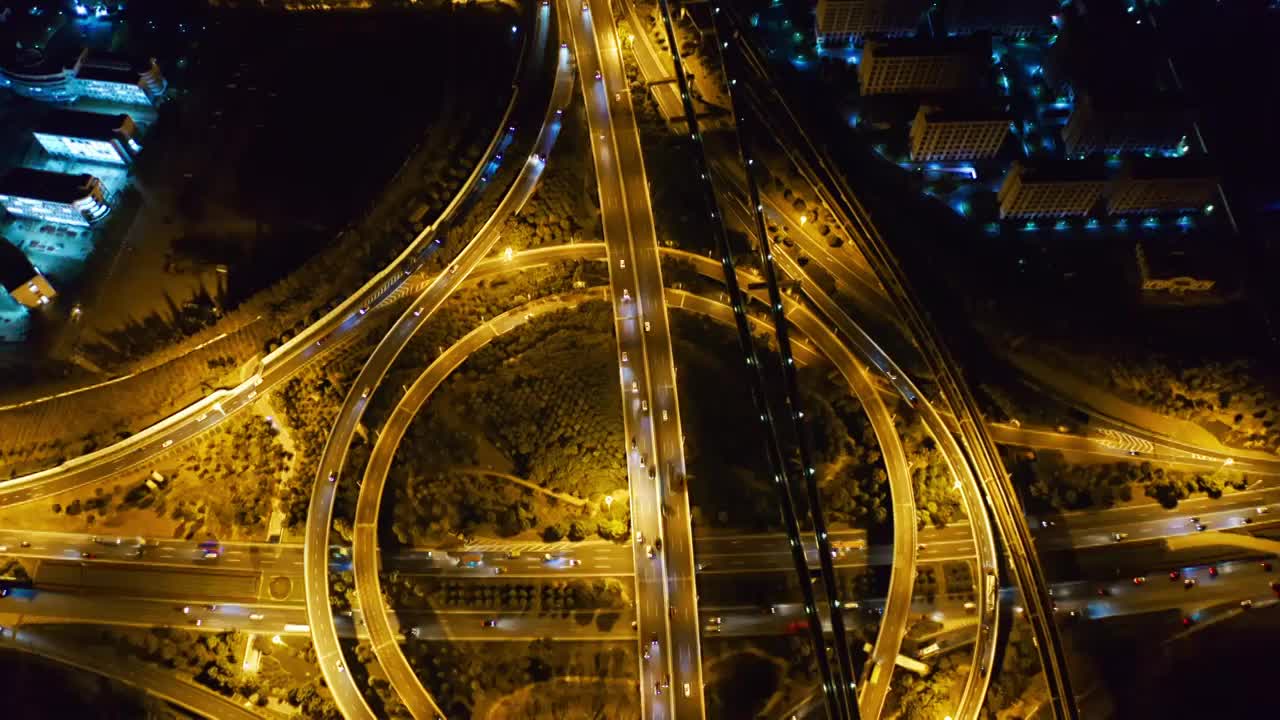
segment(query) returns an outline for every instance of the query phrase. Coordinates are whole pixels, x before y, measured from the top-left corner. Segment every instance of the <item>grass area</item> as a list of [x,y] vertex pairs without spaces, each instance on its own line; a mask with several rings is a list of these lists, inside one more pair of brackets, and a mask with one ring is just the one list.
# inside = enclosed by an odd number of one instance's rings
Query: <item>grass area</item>
[[[635,718],[636,679],[637,657],[634,643],[590,643],[562,642],[540,639],[523,646],[517,643],[446,643],[430,641],[410,641],[404,647],[406,656],[447,717],[462,720],[467,718],[508,717],[515,707],[539,708],[555,699],[556,707],[565,702],[564,713],[555,717],[576,718],[585,709],[601,707],[601,714],[586,717]],[[535,687],[551,687],[551,681],[573,683],[577,692],[544,697],[532,692]],[[491,707],[499,714],[489,715]]]
[[1156,500],[1165,508],[1175,508],[1180,501],[1201,493],[1213,498],[1220,497],[1227,487],[1242,491],[1248,484],[1249,476],[1223,466],[1213,472],[1190,472],[1149,462],[1073,463],[1066,461],[1061,454],[1053,451],[1028,453],[1024,450],[1005,448],[1005,464],[1013,473],[1014,481],[1026,488],[1029,507],[1034,512],[1073,510],[1110,507],[1131,500],[1136,490]]
[[96,628],[92,626],[46,626],[40,632],[57,636],[68,642],[92,647],[173,670],[222,695],[242,701],[252,706],[297,712],[308,718],[335,720],[340,717],[325,688],[309,641],[288,641],[278,645],[258,639],[256,646],[264,653],[257,673],[244,672],[242,665],[247,636],[238,632],[198,633],[172,628]]
[[[30,529],[74,532],[117,531],[150,537],[190,538],[211,536],[226,539],[263,539],[275,495],[281,482],[291,471],[291,457],[279,442],[277,426],[259,415],[246,413],[231,418],[196,439],[175,448],[154,465],[117,476],[107,483],[61,493],[40,502],[0,509],[0,521]],[[154,491],[144,484],[153,470],[160,472],[168,484]]]
[[[471,356],[434,396],[409,428],[392,469],[390,491],[394,497],[394,533],[403,542],[459,532],[493,531],[505,537],[536,530],[545,538],[578,540],[597,533],[606,538],[623,538],[629,533],[626,502],[603,503],[605,497],[625,492],[626,484],[619,390],[614,374],[604,370],[616,364],[611,309],[601,301],[545,315],[495,340]],[[473,466],[484,462],[547,489],[589,501],[582,509],[499,479],[479,479],[469,474],[449,471],[451,466]]]

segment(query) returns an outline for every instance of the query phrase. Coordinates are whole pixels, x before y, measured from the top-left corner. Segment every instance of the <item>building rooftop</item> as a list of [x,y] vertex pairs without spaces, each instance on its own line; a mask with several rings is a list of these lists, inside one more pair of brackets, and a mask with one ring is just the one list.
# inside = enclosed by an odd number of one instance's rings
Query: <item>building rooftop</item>
[[867,51],[878,57],[947,56],[966,54],[978,54],[982,57],[989,55],[991,48],[990,36],[984,32],[968,36],[937,38],[909,38],[877,39],[867,42]]
[[1108,178],[1104,163],[1100,161],[1087,160],[1038,159],[1033,161],[1019,160],[1015,161],[1011,172],[1021,169],[1021,177],[1024,183],[1029,182],[1100,181]]
[[125,114],[103,114],[59,109],[49,113],[35,123],[34,132],[61,136],[109,140],[114,138],[116,131],[129,122],[129,116]]
[[1125,160],[1121,173],[1125,177],[1141,179],[1180,179],[1201,178],[1208,179],[1217,178],[1219,174],[1214,163],[1207,158],[1201,157],[1167,158],[1159,157],[1130,157]]
[[150,70],[154,62],[150,59],[138,58],[122,54],[93,49],[88,49],[81,64],[86,67],[132,72],[135,75],[141,75]]
[[12,291],[21,286],[37,274],[36,269],[21,250],[4,237],[0,237],[0,285],[7,291]]
[[61,203],[70,203],[85,197],[89,186],[94,179],[90,174],[65,174],[20,167],[11,169],[0,177],[0,195],[6,195],[31,198]]
[[114,67],[106,67],[82,65],[77,74],[77,79],[83,79],[133,85],[138,85],[140,73],[130,69],[122,69]]
[[1007,100],[980,98],[962,98],[948,99],[943,102],[922,104],[921,108],[929,121],[942,122],[1004,120],[1012,120],[1013,116],[1009,110]]

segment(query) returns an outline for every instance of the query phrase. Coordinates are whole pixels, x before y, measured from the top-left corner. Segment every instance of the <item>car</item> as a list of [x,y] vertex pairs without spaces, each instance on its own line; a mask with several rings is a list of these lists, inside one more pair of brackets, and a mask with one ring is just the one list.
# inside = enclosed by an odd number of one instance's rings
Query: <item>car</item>
[[1184,578],[1183,583],[1184,589],[1189,589],[1196,586],[1199,582],[1194,578]]
[[162,444],[162,448],[167,448],[173,445],[174,441],[171,439],[166,439]]
[[1108,589],[1104,587],[1100,587],[1096,589],[1096,594],[1101,597],[1109,596],[1110,593]]
[[558,117],[562,116],[563,110],[561,109],[557,109],[554,114]]
[[1273,568],[1272,563],[1268,561],[1262,561],[1259,563],[1261,568],[1264,572],[1271,572]]
[[219,606],[215,604],[206,604],[205,609],[211,612],[216,612],[219,608]]
[[601,72],[597,70],[594,75],[595,80],[600,81],[602,80],[602,76]]
[[200,618],[196,618],[192,620],[189,622],[195,626],[199,627],[203,625],[203,620]]
[[24,540],[20,542],[20,547],[25,548],[30,548],[31,546],[31,542],[27,540]]
[[1118,542],[1125,540],[1128,536],[1128,533],[1118,532],[1113,532],[1111,538],[1112,536],[1113,541]]
[[654,546],[658,551],[662,551],[663,544],[661,538],[657,538],[654,542]]
[[1240,607],[1245,610],[1253,608],[1253,602],[1251,599],[1247,599],[1240,602]]
[[196,417],[195,421],[199,423],[200,422],[202,422],[207,419],[208,415],[208,413],[204,413]]
[[332,483],[336,481],[336,471],[330,471],[327,476],[328,482]]
[[368,398],[369,395],[372,388],[366,387],[362,390],[361,397],[363,399]]
[[1270,513],[1270,508],[1266,506],[1259,506],[1255,508],[1256,514],[1261,515]]
[[1196,622],[1190,617],[1184,616],[1181,621],[1182,627],[1189,627],[1191,626]]
[[0,553],[4,553],[9,551],[9,546],[7,545],[0,545]]
[[658,649],[659,645],[659,641],[658,636],[656,632],[651,633],[650,640],[650,645],[652,649]]
[[424,308],[420,307],[414,310],[414,316],[417,317],[421,316],[422,312],[423,312]]
[[0,586],[0,598],[8,597],[10,593],[11,589],[7,586]]
[[649,409],[648,407],[647,400],[642,400],[641,403],[641,408],[642,412],[647,414]]
[[324,338],[321,338],[316,341],[315,345],[318,346],[323,346],[324,342]]
[[581,7],[583,12],[588,12],[589,10],[589,6],[587,0],[583,0]]
[[183,606],[176,608],[178,611],[183,613],[184,614],[189,614],[190,612],[190,606]]
[[1169,577],[1170,581],[1176,581],[1180,576],[1180,572],[1175,570],[1169,572]]
[[619,259],[620,269],[625,269],[626,267],[626,262],[625,258]]
[[264,615],[261,613],[252,613],[247,617],[251,621],[260,621],[264,619]]
[[789,623],[786,628],[786,634],[797,634],[804,631],[807,627],[807,621],[797,620]]
[[642,453],[638,458],[638,463],[641,467],[645,467],[646,463],[646,461],[645,457]]
[[1146,583],[1146,576],[1135,576],[1132,581],[1134,585],[1142,585]]
[[1208,568],[1208,573],[1211,578],[1215,578],[1218,576],[1219,572],[1217,568],[1213,566]]
[[365,315],[368,311],[368,306],[364,306],[359,309],[358,314],[361,315]]
[[648,468],[648,475],[651,480],[655,479],[656,475],[656,467],[651,464]]
[[1245,516],[1241,518],[1241,524],[1246,525],[1253,523],[1253,518]]
[[684,697],[690,697],[691,691],[690,683],[686,682],[682,684],[683,686]]
[[669,607],[669,616],[671,619],[675,619],[677,614],[677,608],[674,604]]
[[581,565],[581,560],[576,558],[570,558],[567,562],[570,567],[575,567]]
[[336,668],[339,673],[343,673],[345,672],[345,668],[342,662],[340,662],[340,661],[336,663]]
[[1202,532],[1207,529],[1207,525],[1203,523],[1196,523],[1195,528],[1198,532]]
[[1270,589],[1278,596],[1280,596],[1280,582],[1272,581],[1269,585]]
[[458,266],[459,265],[455,264],[451,266],[450,265],[449,272],[451,274],[456,274],[458,270]]
[[761,609],[763,614],[772,615],[777,615],[777,609],[776,605],[769,605]]
[[493,569],[493,574],[498,575],[506,573],[507,569],[505,567],[495,566]]
[[668,410],[664,409],[661,414],[662,421],[664,421],[664,422],[668,420]]
[[81,551],[80,556],[83,559],[95,559],[96,555],[88,551]]
[[544,553],[542,557],[543,562],[552,562],[557,558],[550,553]]
[[483,621],[483,628],[496,628],[498,625],[498,620],[495,618],[490,618]]
[[517,559],[521,557],[522,553],[518,550],[512,550],[506,552],[505,557],[508,559]]
[[639,544],[644,543],[644,536],[641,531],[637,530],[635,534],[635,541]]
[[650,332],[651,330],[651,325],[650,321],[645,320],[644,325],[645,332]]
[[621,355],[621,360],[624,364],[625,363],[629,362],[629,357],[628,352],[624,351],[623,351]]
[[718,625],[709,625],[704,628],[704,632],[708,634],[720,634],[722,627]]
[[656,557],[656,551],[652,545],[646,545],[645,551],[648,558],[652,559]]
[[1056,524],[1054,521],[1048,520],[1040,520],[1040,524],[1042,528],[1045,528],[1053,526]]
[[715,626],[721,625],[723,621],[721,616],[714,616],[709,618],[707,622],[711,625],[717,625]]
[[616,102],[621,100],[621,96],[620,92],[615,92],[614,98]]
[[660,681],[655,681],[654,687],[655,691],[655,695],[660,696],[662,693],[662,685]]
[[633,394],[639,394],[638,382],[633,380],[631,388]]

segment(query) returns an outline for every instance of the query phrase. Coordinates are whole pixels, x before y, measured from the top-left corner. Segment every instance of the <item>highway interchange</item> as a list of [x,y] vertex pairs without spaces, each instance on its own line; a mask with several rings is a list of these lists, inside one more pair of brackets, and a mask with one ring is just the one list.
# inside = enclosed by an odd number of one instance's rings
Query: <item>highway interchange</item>
[[[786,633],[802,608],[782,602],[767,616],[758,607],[698,607],[695,570],[708,575],[791,571],[785,536],[693,537],[687,496],[672,484],[686,473],[667,306],[672,300],[729,318],[728,306],[665,290],[642,152],[618,37],[605,0],[541,5],[531,35],[546,43],[549,12],[561,17],[560,33],[573,47],[562,49],[550,103],[532,155],[486,224],[442,273],[427,283],[376,347],[338,415],[315,481],[304,544],[226,543],[220,558],[209,560],[188,542],[122,539],[118,545],[78,534],[0,531],[6,554],[39,560],[55,591],[16,590],[0,602],[0,613],[25,617],[24,623],[71,621],[145,626],[200,623],[198,630],[240,629],[312,636],[326,682],[346,718],[375,717],[342,658],[339,637],[368,636],[396,692],[416,718],[442,715],[398,650],[403,628],[413,627],[422,639],[507,640],[552,636],[585,640],[662,637],[660,653],[640,662],[640,699],[644,717],[704,717],[700,636],[709,617],[721,618],[720,635]],[[606,291],[616,315],[625,436],[637,438],[627,449],[633,526],[645,539],[620,545],[597,543],[548,549],[568,563],[506,557],[510,543],[471,546],[485,558],[478,568],[459,568],[447,548],[379,558],[376,546],[377,502],[399,435],[384,429],[362,486],[352,564],[361,598],[378,598],[379,570],[480,579],[504,567],[504,577],[635,577],[636,606],[607,631],[548,618],[501,617],[496,628],[483,628],[476,612],[449,611],[393,618],[381,601],[336,618],[330,609],[328,575],[336,561],[328,544],[333,504],[348,446],[373,391],[404,345],[466,279],[543,264],[552,256],[606,260],[611,280]],[[787,314],[802,338],[838,369],[865,407],[886,458],[897,518],[893,545],[868,547],[860,531],[831,532],[831,540],[852,547],[834,560],[837,568],[888,564],[892,569],[889,597],[862,602],[883,612],[871,663],[894,663],[909,617],[922,611],[911,595],[916,562],[971,559],[976,569],[996,567],[994,534],[982,505],[986,497],[952,434],[960,424],[942,402],[937,411],[879,345],[835,302],[805,282],[806,296],[825,317],[789,300]],[[0,504],[16,505],[111,478],[146,464],[252,403],[358,329],[369,309],[396,295],[434,247],[433,239],[474,184],[475,172],[449,210],[361,292],[263,362],[261,371],[234,389],[223,390],[133,438],[53,469],[0,484]],[[575,68],[582,87],[598,183],[604,244],[536,251],[504,259],[491,258],[501,220],[517,212],[532,193],[553,143]],[[1235,528],[1280,502],[1279,463],[1255,457],[1229,458],[1245,471],[1270,476],[1221,500],[1188,500],[1176,516],[1150,504],[1031,520],[1039,549],[1109,547],[1121,532],[1125,544],[1193,533],[1185,516],[1194,511],[1214,530]],[[1055,612],[1083,611],[1091,617],[1175,609],[1195,622],[1204,608],[1251,599],[1260,605],[1271,596],[1258,563],[1221,564],[1222,574],[1191,589],[1153,577],[1144,587],[1128,581],[1053,585]],[[917,407],[950,461],[971,522],[916,532],[908,471],[885,400],[894,398],[925,399]],[[1086,435],[1000,425],[984,430],[998,441],[1095,458],[1130,459],[1133,452],[1199,469],[1219,468],[1228,457],[1136,429],[1102,426]],[[789,225],[799,247],[859,300],[883,309],[887,301],[864,260],[835,253],[766,197],[771,220]],[[400,433],[437,383],[488,338],[563,304],[562,300],[513,312],[453,346],[401,400],[407,408],[391,420]],[[974,661],[958,717],[975,714],[994,666],[995,632],[975,631]],[[204,714],[215,712],[186,685],[135,668],[125,674],[169,700]],[[888,692],[890,671],[864,686],[859,703],[866,716],[878,716]],[[31,633],[10,641],[64,662],[87,665]],[[265,578],[286,577],[305,597],[265,598]],[[803,280],[805,271],[783,250],[775,258],[789,276]],[[979,588],[977,614],[988,619],[997,608]],[[693,255],[689,259],[715,278],[716,262]],[[967,610],[949,605],[930,611],[964,615]],[[121,591],[153,578],[137,596]],[[734,173],[717,170],[727,184],[734,193]],[[500,127],[483,165],[506,134]],[[655,85],[660,104],[672,85]],[[651,559],[648,547],[661,537],[663,544]],[[235,716],[226,706],[209,716]]]

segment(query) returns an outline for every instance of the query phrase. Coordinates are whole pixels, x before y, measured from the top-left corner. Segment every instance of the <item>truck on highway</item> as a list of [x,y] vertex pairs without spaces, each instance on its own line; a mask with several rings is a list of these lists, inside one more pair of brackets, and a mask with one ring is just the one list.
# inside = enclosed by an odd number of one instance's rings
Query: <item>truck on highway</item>
[[483,555],[480,553],[468,553],[461,556],[457,562],[457,567],[472,568],[480,567],[483,563]]

